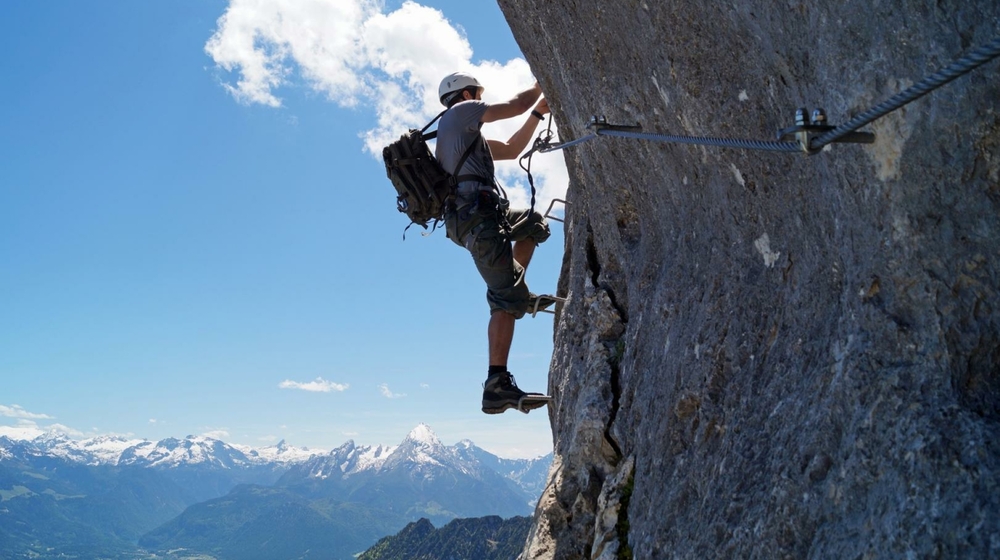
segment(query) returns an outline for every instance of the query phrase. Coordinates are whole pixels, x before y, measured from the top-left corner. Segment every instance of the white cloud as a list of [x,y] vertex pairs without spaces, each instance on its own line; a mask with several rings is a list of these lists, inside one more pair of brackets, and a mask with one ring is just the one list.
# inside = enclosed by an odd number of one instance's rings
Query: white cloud
[[205,432],[201,434],[206,437],[218,440],[229,439],[230,434],[227,428],[222,428],[218,429],[209,429]]
[[0,416],[3,416],[12,418],[36,420],[41,419],[52,419],[55,418],[46,414],[34,413],[29,412],[19,405],[15,404],[10,406],[0,405]]
[[358,80],[358,66],[365,63],[364,47],[360,42],[359,30],[367,19],[376,12],[377,3],[371,0],[231,0],[227,11],[218,21],[218,29],[205,46],[206,51],[222,69],[241,73],[236,85],[226,84],[227,89],[241,102],[280,106],[281,102],[273,93],[274,89],[288,83],[292,74],[291,61],[297,64],[300,75],[312,89],[323,92],[343,105],[352,105],[361,86]]
[[[365,142],[365,149],[377,159],[383,146],[397,138],[402,130],[423,125],[443,109],[437,98],[437,88],[442,77],[457,70],[472,72],[486,88],[485,101],[503,101],[535,83],[527,62],[518,57],[505,63],[493,61],[473,62],[473,49],[463,31],[448,21],[441,11],[406,0],[396,11],[386,13],[380,0],[232,0],[204,49],[220,69],[235,75],[236,83],[224,82],[224,87],[241,103],[280,107],[282,102],[275,92],[284,87],[304,86],[343,106],[363,105],[376,111],[377,127],[360,133]],[[561,153],[536,154],[531,167],[539,193],[536,208],[544,212],[552,198],[564,198],[569,179]],[[513,206],[527,206],[529,197],[526,176],[516,162],[498,162],[496,174],[508,192]],[[506,139],[524,122],[519,118],[483,126],[486,137]]]
[[159,421],[158,420],[154,418],[150,418],[148,422],[151,424],[155,424]]
[[18,422],[17,426],[0,425],[0,435],[15,440],[30,440],[44,434],[44,430],[40,429],[33,423]]
[[404,393],[393,393],[390,389],[387,383],[382,383],[378,385],[380,393],[385,397],[391,399],[401,398],[407,395]]
[[279,383],[278,387],[284,389],[297,389],[312,392],[329,392],[333,391],[342,392],[348,389],[350,385],[337,383],[325,380],[321,377],[317,377],[315,380],[308,382],[298,382],[289,380],[285,380]]

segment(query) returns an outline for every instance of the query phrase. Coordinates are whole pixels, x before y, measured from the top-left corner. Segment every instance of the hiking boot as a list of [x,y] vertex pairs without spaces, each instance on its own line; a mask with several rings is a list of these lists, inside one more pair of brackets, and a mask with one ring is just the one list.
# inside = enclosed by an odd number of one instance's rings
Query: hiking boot
[[499,414],[509,409],[514,408],[524,413],[543,406],[548,403],[550,397],[540,393],[526,393],[518,388],[512,375],[508,372],[490,375],[484,385],[482,404],[482,411],[487,414]]
[[546,310],[553,305],[558,301],[562,299],[549,295],[538,295],[531,293],[529,293],[527,312],[531,314],[534,318],[538,312],[551,312]]

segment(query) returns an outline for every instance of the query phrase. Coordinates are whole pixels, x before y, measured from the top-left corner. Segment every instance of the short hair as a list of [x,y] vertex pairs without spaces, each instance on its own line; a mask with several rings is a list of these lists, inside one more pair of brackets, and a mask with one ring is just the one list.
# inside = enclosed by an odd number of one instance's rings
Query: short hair
[[469,86],[467,87],[455,92],[448,102],[447,108],[450,108],[460,102],[464,100],[461,92],[469,92],[472,96],[474,98],[480,88],[475,86]]

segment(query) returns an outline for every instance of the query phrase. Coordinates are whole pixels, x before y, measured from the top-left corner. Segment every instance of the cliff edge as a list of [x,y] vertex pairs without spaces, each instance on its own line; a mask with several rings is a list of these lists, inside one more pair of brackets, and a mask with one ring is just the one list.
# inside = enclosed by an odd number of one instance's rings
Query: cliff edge
[[[874,145],[837,144],[815,156],[692,146],[602,137],[563,150],[571,176],[561,292],[569,297],[557,318],[549,384],[556,459],[522,558],[912,558],[1000,556],[1000,91],[1000,62],[994,62],[873,123]],[[672,3],[647,0],[499,0],[511,28],[548,98],[565,140],[584,136],[591,115],[606,115],[609,123],[641,124],[644,131],[686,135],[771,139],[776,129],[791,126],[796,107],[822,107],[837,125],[1000,34],[1000,4],[992,0],[792,2]]]

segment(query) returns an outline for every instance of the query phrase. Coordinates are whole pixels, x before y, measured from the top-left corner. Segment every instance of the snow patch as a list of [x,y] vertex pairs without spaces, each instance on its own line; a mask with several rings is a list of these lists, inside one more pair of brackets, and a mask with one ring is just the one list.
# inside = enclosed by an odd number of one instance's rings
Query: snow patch
[[375,447],[369,447],[365,448],[358,455],[355,465],[354,472],[371,469],[376,470],[380,469],[388,458],[397,448],[396,446],[386,447],[380,445]]
[[132,439],[128,439],[116,436],[99,436],[77,442],[79,448],[92,456],[95,461],[90,464],[105,464],[116,465],[119,459],[124,452],[131,447],[142,444],[146,440]]
[[305,462],[314,457],[326,454],[326,450],[292,446],[288,445],[284,440],[280,440],[276,445],[260,448],[235,444],[229,444],[244,453],[252,462],[259,464],[276,463],[285,465]]

